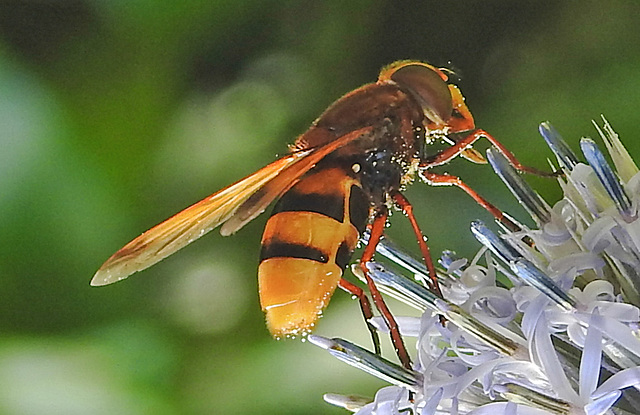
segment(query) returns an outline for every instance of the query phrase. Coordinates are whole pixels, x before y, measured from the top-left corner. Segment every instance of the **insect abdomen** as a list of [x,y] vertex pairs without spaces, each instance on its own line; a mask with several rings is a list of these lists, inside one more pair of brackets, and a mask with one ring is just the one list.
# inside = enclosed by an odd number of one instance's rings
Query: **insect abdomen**
[[270,218],[267,222],[263,236],[260,263],[258,271],[261,307],[266,314],[267,325],[271,333],[276,337],[304,334],[310,332],[322,311],[328,303],[354,250],[360,234],[367,222],[369,205],[358,181],[348,176],[340,168],[325,168],[305,177],[293,187],[278,201]]

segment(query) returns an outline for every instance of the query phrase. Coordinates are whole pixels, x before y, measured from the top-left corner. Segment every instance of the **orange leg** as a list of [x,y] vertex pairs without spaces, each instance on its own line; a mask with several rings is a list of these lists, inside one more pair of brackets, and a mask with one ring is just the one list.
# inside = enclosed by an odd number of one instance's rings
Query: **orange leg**
[[371,335],[374,346],[375,353],[379,355],[381,354],[381,350],[380,341],[377,330],[371,323],[370,321],[373,316],[371,305],[363,289],[355,285],[342,277],[337,285],[345,291],[358,298],[364,318]]
[[437,276],[435,268],[430,252],[429,248],[425,240],[424,235],[418,226],[417,221],[413,213],[413,207],[407,199],[401,193],[397,192],[392,195],[394,200],[406,215],[410,222],[415,235],[428,271],[431,282],[430,283],[430,290],[439,297],[443,298],[437,279]]
[[554,172],[545,172],[532,167],[526,166],[520,163],[514,155],[501,143],[487,132],[480,129],[473,131],[450,147],[437,154],[432,158],[420,165],[420,168],[426,169],[444,164],[448,162],[454,158],[480,138],[486,138],[492,145],[496,147],[501,154],[504,155],[512,166],[519,171],[537,175],[539,176],[554,177],[558,174]]
[[443,185],[451,185],[459,187],[463,190],[470,196],[481,206],[494,216],[498,220],[502,223],[509,229],[514,232],[521,230],[520,226],[512,221],[500,210],[481,196],[458,177],[446,174],[440,174],[430,173],[426,171],[421,171],[419,174],[429,183],[434,186]]
[[392,343],[400,361],[405,368],[411,369],[411,361],[400,333],[399,328],[395,319],[388,308],[374,282],[370,276],[366,264],[373,259],[376,247],[382,237],[388,214],[387,208],[383,205],[376,213],[371,229],[369,241],[363,252],[360,262],[360,266],[363,272],[373,300],[376,307],[380,312],[385,322],[389,328]]

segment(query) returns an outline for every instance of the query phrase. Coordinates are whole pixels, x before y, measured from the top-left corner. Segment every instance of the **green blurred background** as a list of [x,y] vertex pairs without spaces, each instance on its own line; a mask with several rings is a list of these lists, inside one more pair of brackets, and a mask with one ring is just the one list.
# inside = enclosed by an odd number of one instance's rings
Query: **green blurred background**
[[[634,154],[640,153],[636,113],[640,105],[640,6],[634,1],[364,1],[196,1],[126,0],[0,1],[0,414],[91,414],[346,413],[321,401],[323,392],[372,394],[382,383],[331,358],[328,354],[302,341],[274,341],[268,335],[258,303],[255,273],[264,218],[259,218],[233,237],[223,238],[216,232],[134,278],[105,288],[89,287],[90,278],[104,260],[129,240],[179,210],[272,161],[331,101],[360,85],[374,80],[381,65],[408,57],[455,68],[461,73],[460,85],[478,125],[494,134],[526,164],[544,168],[550,153],[537,133],[537,123],[549,119],[576,148],[579,136],[595,134],[590,120],[605,114]],[[418,183],[407,192],[435,254],[447,248],[472,256],[478,246],[467,231],[470,220],[491,218],[457,189],[429,188]],[[339,291],[318,327],[317,334],[346,337],[368,347],[370,343],[356,304]],[[494,202],[523,220],[524,214],[486,167],[457,161],[442,169],[459,175]],[[410,250],[415,250],[406,220],[395,214],[389,233]],[[559,197],[552,180],[528,178],[550,200]]]

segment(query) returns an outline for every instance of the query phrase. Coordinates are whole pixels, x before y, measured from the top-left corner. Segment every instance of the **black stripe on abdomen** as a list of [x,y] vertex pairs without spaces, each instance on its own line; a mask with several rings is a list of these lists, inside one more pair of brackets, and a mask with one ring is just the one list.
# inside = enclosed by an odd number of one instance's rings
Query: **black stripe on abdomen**
[[345,269],[347,266],[351,258],[354,250],[350,247],[346,241],[343,241],[338,248],[335,261],[340,269]]
[[285,242],[275,240],[277,241],[270,241],[262,245],[260,256],[260,262],[267,259],[277,257],[306,259],[323,263],[327,263],[329,259],[329,255],[316,248],[306,245]]
[[349,204],[349,214],[351,223],[358,231],[360,235],[364,232],[368,221],[370,202],[362,188],[353,184],[350,189]]
[[334,219],[339,222],[344,221],[344,202],[343,195],[339,194],[302,193],[298,192],[294,188],[283,195],[273,208],[272,217],[281,212],[294,211],[312,212],[324,215]]

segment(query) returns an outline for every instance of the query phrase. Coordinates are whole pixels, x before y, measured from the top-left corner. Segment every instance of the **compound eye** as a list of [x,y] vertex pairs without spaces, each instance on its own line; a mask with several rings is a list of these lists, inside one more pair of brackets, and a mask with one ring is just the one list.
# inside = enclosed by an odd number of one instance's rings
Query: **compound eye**
[[416,63],[403,66],[396,70],[391,74],[390,79],[397,83],[401,87],[409,91],[418,101],[422,107],[425,114],[431,121],[437,124],[445,124],[451,117],[453,109],[452,97],[448,85],[436,71],[423,64]]

